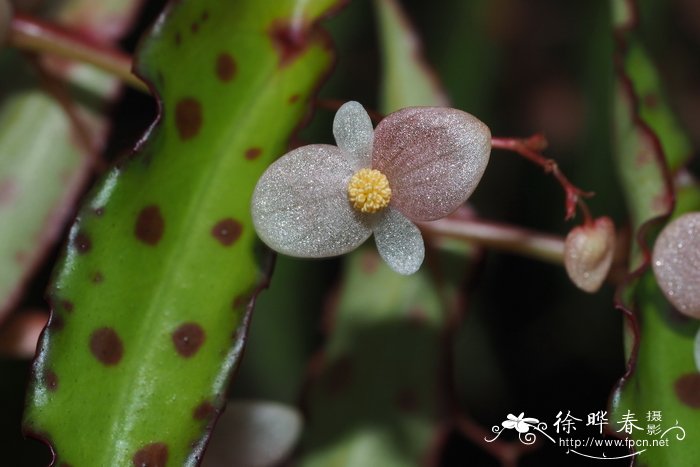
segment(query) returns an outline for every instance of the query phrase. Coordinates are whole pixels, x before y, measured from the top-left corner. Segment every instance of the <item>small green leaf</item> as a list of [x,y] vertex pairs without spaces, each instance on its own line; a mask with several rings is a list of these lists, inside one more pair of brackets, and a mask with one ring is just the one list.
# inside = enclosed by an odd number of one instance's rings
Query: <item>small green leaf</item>
[[26,428],[50,440],[58,460],[77,467],[103,465],[197,465],[210,429],[223,404],[226,388],[243,348],[251,307],[246,307],[262,275],[248,206],[254,185],[266,166],[285,151],[289,136],[305,114],[311,94],[330,65],[331,55],[323,32],[315,26],[321,15],[336,4],[334,0],[235,1],[173,1],[158,21],[137,56],[137,72],[152,84],[160,99],[161,117],[137,148],[137,152],[112,169],[85,202],[70,235],[49,292],[53,307],[51,322],[40,343],[26,414]]
[[379,30],[381,37],[383,76],[381,90],[381,109],[398,109],[403,107],[427,105],[434,106],[447,106],[448,100],[435,75],[423,58],[420,45],[420,39],[410,24],[408,19],[396,0],[373,0],[379,21]]

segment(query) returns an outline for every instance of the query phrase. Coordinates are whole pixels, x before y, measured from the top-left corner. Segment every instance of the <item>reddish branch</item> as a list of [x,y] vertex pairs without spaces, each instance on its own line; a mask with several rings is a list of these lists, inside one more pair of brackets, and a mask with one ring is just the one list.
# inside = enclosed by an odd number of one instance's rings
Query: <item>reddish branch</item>
[[107,44],[103,44],[55,24],[44,22],[38,19],[18,13],[11,19],[8,41],[10,45],[23,50],[40,53],[48,53],[69,59],[91,64],[118,77],[131,86],[141,91],[148,92],[147,85],[131,72],[132,61],[130,56]]
[[541,153],[547,146],[547,140],[542,134],[536,134],[527,138],[492,138],[492,147],[496,149],[508,150],[516,153],[527,159],[537,165],[542,167],[546,173],[550,173],[554,176],[565,191],[566,199],[566,220],[572,219],[575,215],[577,205],[581,210],[584,217],[584,221],[586,225],[591,225],[592,219],[589,210],[582,198],[593,196],[593,192],[586,192],[577,187],[569,181],[567,177],[563,174],[554,160],[544,157]]

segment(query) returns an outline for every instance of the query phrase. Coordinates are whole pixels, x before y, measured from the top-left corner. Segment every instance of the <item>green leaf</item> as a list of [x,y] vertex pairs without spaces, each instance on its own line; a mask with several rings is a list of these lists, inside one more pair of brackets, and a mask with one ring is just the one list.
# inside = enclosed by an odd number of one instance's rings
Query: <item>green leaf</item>
[[631,83],[634,88],[634,94],[638,97],[639,115],[641,120],[650,127],[658,138],[665,155],[669,169],[674,173],[689,160],[692,153],[692,147],[688,138],[680,127],[677,118],[672,112],[664,97],[661,82],[656,69],[645,50],[636,40],[630,43],[626,55],[625,66],[626,70],[633,70],[633,76]]
[[440,331],[444,320],[441,298],[434,283],[423,270],[409,277],[398,275],[381,261],[373,247],[369,245],[350,255],[346,262],[337,308],[332,311],[333,330],[308,394],[309,405],[304,447],[305,454],[300,464],[304,466],[397,466],[416,465],[428,455],[440,423],[438,418],[440,375],[438,362],[441,357]]
[[[615,153],[621,185],[624,190],[633,231],[637,232],[643,225],[651,219],[668,214],[672,208],[672,196],[665,173],[665,163],[654,135],[648,127],[643,124],[636,112],[636,99],[628,77],[620,76],[617,81],[614,98],[614,137]],[[634,243],[631,268],[635,269],[639,267],[644,258]]]
[[26,429],[49,439],[59,460],[75,467],[102,465],[194,465],[199,461],[213,421],[222,404],[231,373],[240,358],[251,308],[246,306],[262,276],[248,204],[257,179],[269,163],[284,152],[288,138],[307,110],[306,102],[331,63],[331,55],[322,31],[315,26],[320,16],[336,3],[332,0],[220,2],[211,0],[173,2],[156,24],[137,56],[137,72],[152,83],[160,98],[161,117],[139,145],[136,153],[111,170],[82,206],[49,290],[54,312],[39,347],[26,415]]
[[[650,240],[660,218],[670,216],[676,196],[674,216],[692,210],[700,210],[700,188],[695,185],[673,188],[670,176],[687,162],[690,145],[664,101],[658,75],[634,32],[631,13],[621,8],[618,12],[618,33],[627,46],[622,52],[622,67],[618,70],[615,112],[616,153],[620,175],[637,241],[631,256],[634,273],[621,290],[621,302],[617,305],[625,311],[629,321],[626,338],[630,360],[628,372],[613,395],[611,420],[613,432],[623,429],[621,422],[626,415],[634,417],[636,426],[629,435],[636,441],[649,443],[649,447],[636,447],[638,464],[650,466],[691,465],[700,457],[700,447],[690,439],[700,430],[700,400],[697,389],[700,379],[693,357],[693,340],[698,328],[697,322],[684,318],[667,302],[656,283],[649,265]],[[652,411],[659,411],[663,419],[658,422],[647,420]],[[647,430],[650,424],[660,427],[660,432],[652,434]],[[660,447],[650,443],[666,438],[668,445]]]
[[0,319],[14,307],[23,290],[23,284],[34,271],[44,254],[61,232],[65,218],[85,181],[89,168],[88,160],[84,154],[69,138],[72,128],[65,113],[53,98],[38,90],[17,91],[5,100],[0,111],[0,214],[0,309]]
[[[101,112],[106,102],[114,96],[119,81],[86,65],[65,62],[54,58],[41,61],[41,66],[50,69],[53,75],[64,78],[71,84],[74,93],[70,94],[61,86],[54,86],[51,94],[35,78],[35,70],[31,70],[23,55],[4,49],[0,55],[0,69],[3,73],[3,100],[0,106],[0,227],[0,321],[14,307],[21,295],[25,283],[40,264],[45,254],[55,243],[72,212],[72,208],[89,178],[91,166],[90,159],[104,145],[107,122]],[[135,0],[115,0],[88,5],[88,0],[73,0],[53,6],[52,18],[69,27],[78,27],[85,33],[102,40],[118,39],[128,26],[134,9],[139,2]],[[97,105],[73,99],[88,89],[97,99]],[[105,27],[106,17],[109,17],[109,27]]]
[[422,55],[420,44],[420,39],[410,24],[408,19],[396,0],[374,0],[380,28],[383,72],[381,91],[381,109],[398,109],[403,107],[427,105],[434,106],[444,106],[448,105],[448,100],[438,81],[434,72],[425,61]]

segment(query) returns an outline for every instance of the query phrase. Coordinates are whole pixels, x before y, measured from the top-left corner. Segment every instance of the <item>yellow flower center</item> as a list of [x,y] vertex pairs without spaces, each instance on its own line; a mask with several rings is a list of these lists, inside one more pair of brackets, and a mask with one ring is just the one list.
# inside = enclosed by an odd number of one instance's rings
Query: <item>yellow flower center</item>
[[389,204],[391,197],[391,189],[387,177],[378,170],[365,168],[360,170],[352,176],[348,185],[348,193],[349,199],[355,209],[364,213],[374,213],[383,209]]

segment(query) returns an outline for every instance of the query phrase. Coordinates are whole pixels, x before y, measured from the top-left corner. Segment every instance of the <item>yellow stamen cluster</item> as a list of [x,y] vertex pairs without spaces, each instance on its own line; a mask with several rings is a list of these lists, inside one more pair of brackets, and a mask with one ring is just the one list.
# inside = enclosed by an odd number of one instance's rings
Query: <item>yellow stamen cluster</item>
[[383,209],[389,204],[391,197],[391,189],[387,177],[378,170],[365,168],[360,170],[352,176],[348,185],[348,193],[349,199],[355,209],[364,213],[374,213]]

